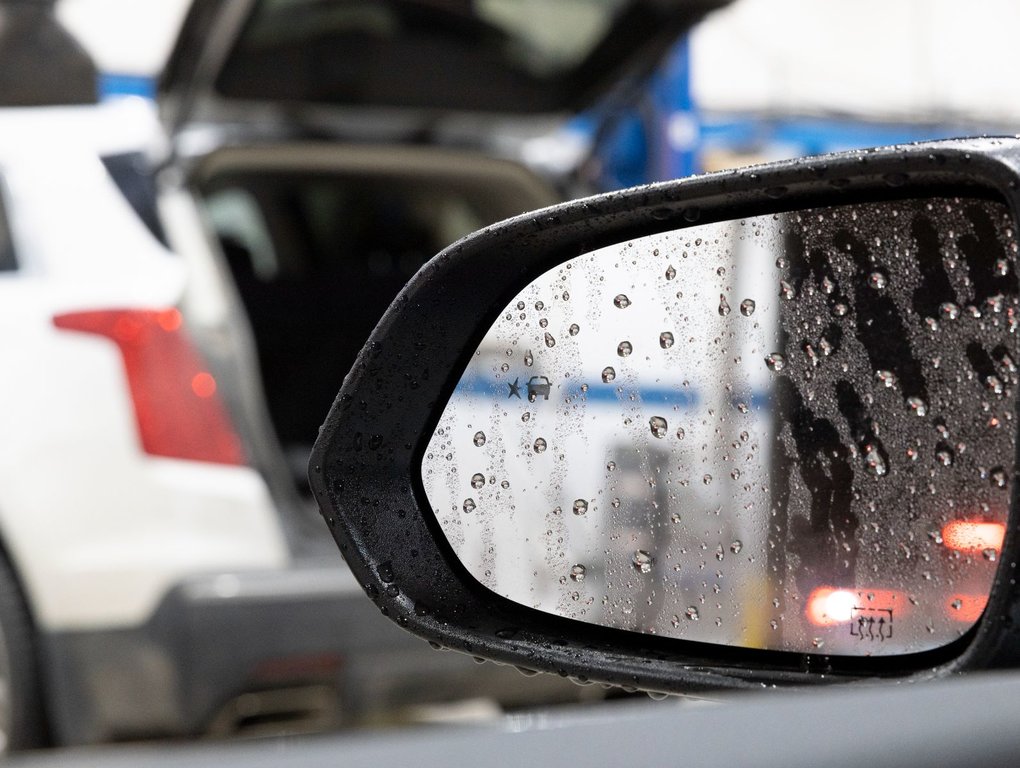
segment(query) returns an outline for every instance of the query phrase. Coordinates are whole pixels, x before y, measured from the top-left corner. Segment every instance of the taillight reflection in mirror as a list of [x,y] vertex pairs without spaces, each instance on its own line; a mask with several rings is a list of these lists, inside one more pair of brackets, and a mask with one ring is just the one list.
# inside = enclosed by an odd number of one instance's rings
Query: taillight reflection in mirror
[[626,242],[577,257],[542,275],[510,302],[481,343],[431,436],[421,468],[426,495],[454,552],[479,583],[521,604],[589,623],[715,644],[836,655],[891,655],[929,650],[951,643],[979,620],[992,584],[1007,518],[1013,467],[1018,310],[1017,244],[1007,207],[989,200],[946,198],[848,205],[703,225]]

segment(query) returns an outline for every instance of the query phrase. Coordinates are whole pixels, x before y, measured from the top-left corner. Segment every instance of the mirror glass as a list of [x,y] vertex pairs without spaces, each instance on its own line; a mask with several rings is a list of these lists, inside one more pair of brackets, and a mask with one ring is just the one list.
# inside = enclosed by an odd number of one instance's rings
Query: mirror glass
[[702,225],[629,241],[578,256],[539,277],[510,302],[481,343],[432,435],[421,468],[427,498],[453,550],[478,582],[518,603],[592,624],[715,644],[835,655],[884,655],[922,651],[948,644],[975,625],[987,601],[1004,535],[1014,474],[1018,307],[1017,242],[1007,207],[984,199],[933,198],[830,207]]

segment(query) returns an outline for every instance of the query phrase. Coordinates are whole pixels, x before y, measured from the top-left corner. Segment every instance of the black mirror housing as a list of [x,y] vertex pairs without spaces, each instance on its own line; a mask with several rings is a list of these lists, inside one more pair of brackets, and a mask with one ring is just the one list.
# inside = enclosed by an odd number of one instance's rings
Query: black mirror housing
[[464,238],[433,258],[407,285],[383,317],[349,373],[319,435],[310,461],[310,486],[342,554],[370,598],[393,621],[437,645],[530,670],[552,672],[575,679],[664,692],[759,687],[763,684],[805,684],[878,677],[932,677],[962,670],[1020,664],[1020,590],[1014,582],[1019,535],[1014,518],[1016,483],[1011,481],[1009,523],[984,617],[958,640],[935,650],[893,657],[856,657],[738,649],[600,627],[527,608],[486,589],[461,565],[431,512],[420,474],[425,447],[472,354],[504,306],[535,277],[578,254],[630,239],[698,224],[833,205],[919,197],[965,195],[1002,201],[1020,219],[1020,138],[980,138],[901,146],[805,159],[651,185],[575,201],[516,217]]

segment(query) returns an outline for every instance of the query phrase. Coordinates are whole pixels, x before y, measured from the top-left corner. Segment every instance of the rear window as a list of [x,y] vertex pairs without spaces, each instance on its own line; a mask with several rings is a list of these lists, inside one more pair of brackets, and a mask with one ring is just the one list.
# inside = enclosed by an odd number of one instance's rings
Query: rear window
[[126,153],[101,157],[104,166],[120,192],[153,236],[163,245],[167,245],[166,237],[158,216],[156,189],[153,170],[146,156],[141,153]]

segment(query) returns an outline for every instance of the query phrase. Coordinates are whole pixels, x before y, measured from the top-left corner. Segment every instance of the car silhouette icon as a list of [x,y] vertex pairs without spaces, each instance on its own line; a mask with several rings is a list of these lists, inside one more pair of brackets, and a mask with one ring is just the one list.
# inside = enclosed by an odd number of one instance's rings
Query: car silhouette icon
[[528,395],[528,400],[534,402],[540,395],[548,401],[551,389],[551,384],[548,378],[544,376],[535,376],[530,378],[527,385]]

